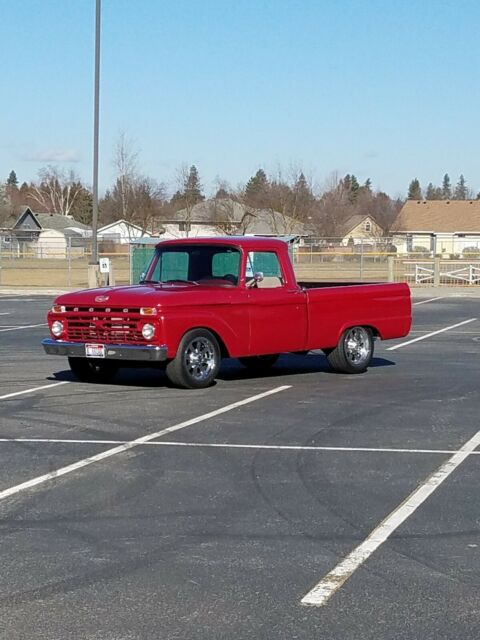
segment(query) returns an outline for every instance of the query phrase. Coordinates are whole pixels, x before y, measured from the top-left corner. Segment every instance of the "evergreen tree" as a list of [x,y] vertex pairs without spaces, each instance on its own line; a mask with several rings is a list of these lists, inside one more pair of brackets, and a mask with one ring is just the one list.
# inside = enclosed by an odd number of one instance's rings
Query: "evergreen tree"
[[350,174],[346,174],[342,180],[343,186],[346,191],[350,191],[352,183],[352,177]]
[[246,186],[245,191],[245,196],[247,201],[254,201],[258,198],[265,194],[268,188],[269,184],[268,179],[264,170],[260,169],[256,172],[255,176],[251,177]]
[[6,183],[7,188],[8,187],[18,187],[18,180],[16,174],[14,170],[13,169],[10,173]]
[[189,204],[195,204],[206,199],[202,192],[202,187],[199,176],[198,171],[195,165],[191,165],[188,175],[184,183],[184,196],[185,200],[187,200]]
[[372,190],[372,182],[370,178],[367,178],[367,179],[364,184],[363,187],[366,191],[371,192]]
[[421,186],[419,180],[416,178],[411,181],[409,186],[407,198],[409,199],[416,200],[421,200],[422,198],[422,193]]
[[449,175],[446,173],[443,178],[442,184],[441,195],[442,193],[442,198],[447,200],[451,198],[452,196],[451,187],[451,183]]
[[427,187],[425,196],[426,200],[441,200],[443,197],[442,193],[442,188],[434,186],[431,182],[430,182]]
[[464,200],[467,198],[468,192],[466,185],[466,182],[464,177],[462,173],[459,177],[459,179],[455,188],[454,199],[457,200]]
[[355,175],[352,174],[351,179],[351,183],[350,190],[354,199],[355,199],[357,195],[360,188],[360,186],[358,181]]
[[303,172],[301,172],[298,177],[293,187],[293,191],[296,195],[297,199],[305,203],[309,202],[313,197],[313,195]]
[[346,174],[342,181],[344,189],[348,192],[348,197],[349,201],[353,203],[356,199],[360,189],[359,183],[355,175],[351,174]]
[[90,225],[92,223],[93,209],[93,200],[92,193],[86,188],[81,185],[79,191],[71,209],[70,213],[74,219],[84,224]]

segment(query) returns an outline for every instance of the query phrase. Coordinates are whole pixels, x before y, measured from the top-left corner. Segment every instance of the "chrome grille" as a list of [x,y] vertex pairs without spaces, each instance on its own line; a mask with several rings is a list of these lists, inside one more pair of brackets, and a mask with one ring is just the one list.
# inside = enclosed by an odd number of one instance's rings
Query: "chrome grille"
[[96,312],[86,313],[67,313],[66,320],[66,331],[68,340],[74,342],[95,342],[117,344],[137,344],[142,345],[150,343],[143,338],[141,331],[140,315],[133,313],[118,313],[117,309],[114,313],[108,313],[103,310],[103,313]]

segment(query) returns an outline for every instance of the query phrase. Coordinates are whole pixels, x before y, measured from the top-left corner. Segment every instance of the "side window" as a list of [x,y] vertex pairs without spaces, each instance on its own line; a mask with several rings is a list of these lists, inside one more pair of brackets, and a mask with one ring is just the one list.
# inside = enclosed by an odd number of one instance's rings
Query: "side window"
[[272,252],[249,252],[247,256],[246,276],[247,286],[253,279],[254,273],[263,273],[263,280],[257,282],[257,288],[275,288],[283,286],[283,280],[281,268],[277,255]]

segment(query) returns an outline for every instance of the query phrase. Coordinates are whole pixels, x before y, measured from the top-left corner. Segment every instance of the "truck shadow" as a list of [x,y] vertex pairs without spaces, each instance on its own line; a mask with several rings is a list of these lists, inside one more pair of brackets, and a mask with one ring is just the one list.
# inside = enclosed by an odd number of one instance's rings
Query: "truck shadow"
[[[307,355],[282,354],[276,364],[269,370],[263,372],[246,369],[237,359],[224,359],[217,379],[228,382],[237,380],[277,378],[283,376],[313,374],[317,373],[334,374],[330,367],[326,358],[323,354],[313,352]],[[154,368],[140,368],[122,368],[111,382],[103,384],[101,386],[125,386],[150,388],[171,386],[162,369]],[[49,379],[81,384],[70,370],[66,369],[55,372]],[[369,368],[395,366],[395,362],[379,357],[374,357]]]
[[[237,379],[272,378],[281,376],[300,375],[319,373],[331,374],[338,375],[330,367],[326,357],[322,354],[313,352],[306,355],[282,354],[275,365],[269,370],[265,372],[253,371],[243,367],[236,359],[225,360],[218,375],[218,379],[226,381],[231,381]],[[369,368],[383,367],[396,365],[393,361],[378,357],[374,357]]]

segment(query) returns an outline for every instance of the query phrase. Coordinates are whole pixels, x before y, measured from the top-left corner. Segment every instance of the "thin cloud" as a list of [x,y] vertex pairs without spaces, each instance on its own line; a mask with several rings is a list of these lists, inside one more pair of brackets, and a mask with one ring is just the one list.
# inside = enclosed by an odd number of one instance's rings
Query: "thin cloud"
[[45,149],[22,154],[21,159],[28,162],[57,163],[76,163],[80,162],[80,154],[78,150],[72,149]]

